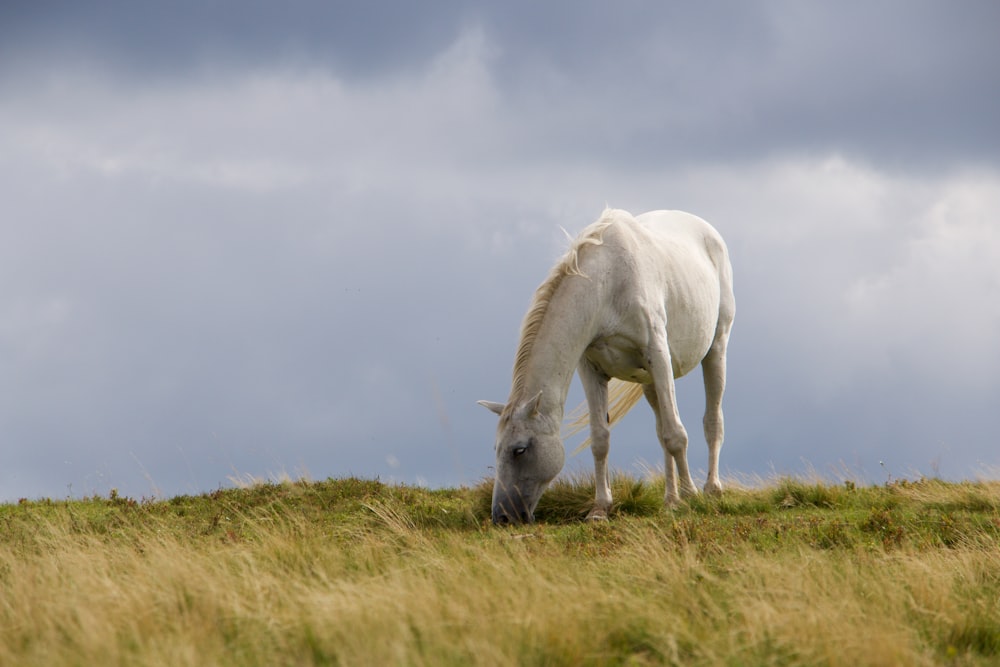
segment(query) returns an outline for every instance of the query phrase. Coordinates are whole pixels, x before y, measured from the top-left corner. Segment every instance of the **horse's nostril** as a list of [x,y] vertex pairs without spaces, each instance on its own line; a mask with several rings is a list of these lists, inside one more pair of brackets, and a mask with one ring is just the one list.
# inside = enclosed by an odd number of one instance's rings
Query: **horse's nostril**
[[509,517],[505,514],[500,514],[494,519],[494,523],[501,525],[507,525],[510,521]]
[[528,512],[524,510],[521,514],[521,519],[522,523],[530,523],[531,519]]

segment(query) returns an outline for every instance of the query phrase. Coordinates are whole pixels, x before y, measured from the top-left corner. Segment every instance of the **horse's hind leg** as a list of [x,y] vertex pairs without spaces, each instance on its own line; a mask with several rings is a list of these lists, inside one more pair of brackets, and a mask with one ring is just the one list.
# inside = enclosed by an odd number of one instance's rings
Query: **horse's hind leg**
[[588,404],[590,424],[591,450],[594,458],[595,480],[595,504],[586,519],[597,521],[606,519],[612,505],[612,497],[607,462],[610,444],[610,427],[608,421],[608,379],[585,359],[579,363],[578,371]]
[[724,437],[724,420],[722,408],[722,400],[726,382],[726,349],[725,340],[716,342],[702,362],[706,400],[706,407],[703,421],[704,431],[709,453],[708,462],[708,474],[704,489],[706,493],[717,494],[722,493],[722,486],[719,474],[719,459]]

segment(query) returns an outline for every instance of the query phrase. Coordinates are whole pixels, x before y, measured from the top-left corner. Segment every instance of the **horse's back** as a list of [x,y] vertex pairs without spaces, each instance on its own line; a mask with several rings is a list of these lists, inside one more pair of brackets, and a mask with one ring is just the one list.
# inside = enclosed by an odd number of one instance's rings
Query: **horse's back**
[[706,221],[694,215],[680,211],[657,210],[634,217],[639,246],[637,259],[640,266],[645,265],[645,271],[660,275],[667,320],[668,335],[677,376],[685,374],[699,363],[722,330],[728,331],[735,310],[732,289],[732,271],[726,245],[720,234]]
[[644,213],[635,217],[636,222],[663,245],[668,246],[681,244],[688,246],[692,255],[703,253],[717,265],[728,261],[728,250],[719,232],[711,225],[700,217],[682,211],[668,210],[657,210]]
[[670,273],[670,281],[675,284],[691,281],[703,283],[717,281],[722,293],[732,291],[732,271],[727,246],[718,231],[702,218],[682,211],[658,210],[645,213],[635,217],[636,223],[648,237],[648,248],[658,250],[659,256],[655,261],[659,261]]

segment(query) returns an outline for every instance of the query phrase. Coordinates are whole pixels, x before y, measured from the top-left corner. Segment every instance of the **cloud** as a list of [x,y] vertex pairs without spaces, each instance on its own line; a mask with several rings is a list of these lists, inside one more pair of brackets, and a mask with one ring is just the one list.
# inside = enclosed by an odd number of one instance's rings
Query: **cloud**
[[[608,204],[636,211],[667,207],[690,210],[713,222],[730,242],[739,308],[733,341],[724,468],[744,472],[857,463],[924,467],[947,451],[940,470],[958,476],[992,455],[985,435],[996,430],[997,358],[989,343],[998,325],[996,272],[1000,241],[992,228],[1000,184],[986,112],[996,100],[983,59],[994,51],[974,30],[952,48],[917,53],[924,38],[978,17],[920,5],[897,33],[879,31],[891,14],[810,12],[780,3],[734,4],[742,20],[721,22],[713,9],[648,8],[650,15],[592,5],[566,15],[548,5],[515,11],[491,3],[450,15],[440,7],[410,18],[414,32],[394,41],[399,27],[357,17],[371,34],[338,25],[326,47],[322,20],[312,32],[290,13],[265,31],[266,6],[251,6],[243,20],[257,27],[245,34],[193,21],[188,43],[141,39],[155,21],[108,5],[82,23],[79,40],[49,51],[76,15],[19,18],[6,26],[36,26],[3,47],[29,65],[1,68],[0,175],[4,211],[0,232],[0,430],[9,446],[0,476],[0,498],[106,491],[112,485],[131,495],[204,491],[242,474],[305,470],[315,477],[353,473],[453,485],[489,474],[494,418],[473,401],[506,398],[519,323],[533,290],[566,245],[559,226],[578,231]],[[641,405],[613,435],[612,462],[630,470],[636,460],[659,461],[649,411]],[[696,377],[682,381],[682,407],[696,467],[705,455],[699,432],[701,388]],[[837,50],[840,33],[857,24],[853,51]]]
[[913,368],[925,381],[941,386],[955,386],[955,390],[978,391],[995,386],[1000,364],[1000,357],[990,352],[1000,324],[1000,230],[996,229],[994,211],[1000,210],[1000,181],[995,174],[971,173],[945,184],[929,208],[915,221],[901,244],[900,258],[877,271],[871,271],[851,285],[847,295],[855,331],[862,336],[879,321],[898,331],[880,341],[872,352],[897,362]]
[[[169,9],[134,8],[130,3],[106,2],[83,10],[70,3],[56,9],[12,12],[0,33],[7,87],[32,86],[71,67],[107,72],[132,89],[185,84],[200,79],[207,87],[244,74],[311,70],[372,91],[422,79],[429,66],[472,35],[490,56],[475,63],[495,85],[494,100],[499,117],[517,121],[498,148],[522,161],[543,162],[558,154],[577,161],[600,160],[618,165],[640,162],[647,167],[807,153],[816,157],[836,152],[898,168],[946,169],[970,159],[992,162],[1000,147],[991,130],[1000,105],[995,67],[1000,48],[990,29],[1000,17],[994,2],[968,2],[958,9],[931,2],[891,2],[852,7],[802,7],[798,3],[778,0],[682,6],[642,3],[611,7],[597,3],[433,3],[413,10],[397,3],[292,3],[276,8],[267,3],[240,3],[238,11],[224,3],[173,3]],[[478,97],[446,95],[450,118]]]
[[418,69],[453,39],[463,23],[464,3],[437,0],[433,5],[412,6],[402,3],[381,1],[331,4],[304,0],[277,5],[261,1],[203,3],[191,0],[180,0],[167,6],[140,6],[120,0],[107,0],[84,8],[73,2],[52,2],[42,6],[5,6],[0,27],[0,53],[6,74],[23,67],[58,69],[68,63],[86,63],[136,84],[173,82],[281,64],[285,66],[316,66],[335,70],[339,76],[356,80],[375,78]]
[[[437,417],[426,418],[428,388],[437,381],[454,397],[456,378],[477,367],[473,335],[462,316],[497,279],[496,262],[524,255],[495,224],[502,213],[486,211],[477,199],[500,199],[499,188],[468,177],[479,133],[470,123],[476,108],[455,104],[484,86],[473,34],[436,58],[419,77],[376,90],[346,84],[321,71],[254,73],[217,82],[135,89],[116,80],[72,71],[4,110],[5,220],[2,353],[10,373],[2,413],[16,472],[48,466],[54,452],[77,451],[54,475],[100,486],[134,476],[138,461],[163,490],[212,487],[234,472],[287,468],[316,460],[315,470],[362,471],[377,470],[389,452],[414,448],[440,428]],[[466,359],[457,370],[439,371],[434,356],[449,361],[453,352]],[[439,482],[467,475],[450,464]],[[23,488],[13,479],[4,489]]]
[[997,75],[991,65],[1000,55],[987,27],[1000,18],[992,3],[965,4],[960,11],[934,3],[882,3],[857,7],[811,8],[792,2],[736,3],[689,6],[637,4],[626,7],[587,5],[570,12],[551,5],[526,11],[498,9],[483,17],[483,30],[499,51],[493,68],[506,96],[532,112],[519,125],[538,148],[529,156],[542,160],[554,150],[579,160],[598,159],[618,165],[640,162],[647,168],[737,159],[750,161],[792,153],[816,156],[839,153],[897,168],[945,169],[969,158],[992,162],[998,147],[989,130],[1000,110]]

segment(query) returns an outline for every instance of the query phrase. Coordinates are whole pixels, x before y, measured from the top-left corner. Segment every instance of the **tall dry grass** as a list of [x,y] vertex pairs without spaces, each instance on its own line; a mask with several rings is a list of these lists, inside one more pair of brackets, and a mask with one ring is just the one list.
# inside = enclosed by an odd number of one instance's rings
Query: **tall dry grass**
[[[883,665],[992,664],[1000,655],[1000,554],[989,522],[960,524],[980,531],[947,544],[926,539],[898,508],[849,508],[836,488],[823,497],[817,485],[749,491],[730,500],[741,514],[727,515],[726,505],[648,516],[621,516],[606,524],[559,523],[507,531],[464,519],[455,527],[428,520],[414,499],[370,492],[346,509],[326,495],[309,506],[295,497],[254,507],[223,505],[216,513],[196,515],[113,506],[98,519],[73,506],[44,510],[8,508],[5,537],[0,542],[0,665],[585,665],[590,664]],[[996,515],[996,489],[956,490],[914,489],[920,503],[973,503],[987,519]],[[791,515],[779,504],[797,488],[803,499],[829,497],[843,505]],[[822,511],[855,538],[823,542],[809,522]],[[887,540],[871,518],[883,511],[905,534]],[[464,500],[443,502],[438,512],[477,502],[474,491]],[[750,509],[763,498],[775,509]],[[436,498],[419,496],[433,510]]]

